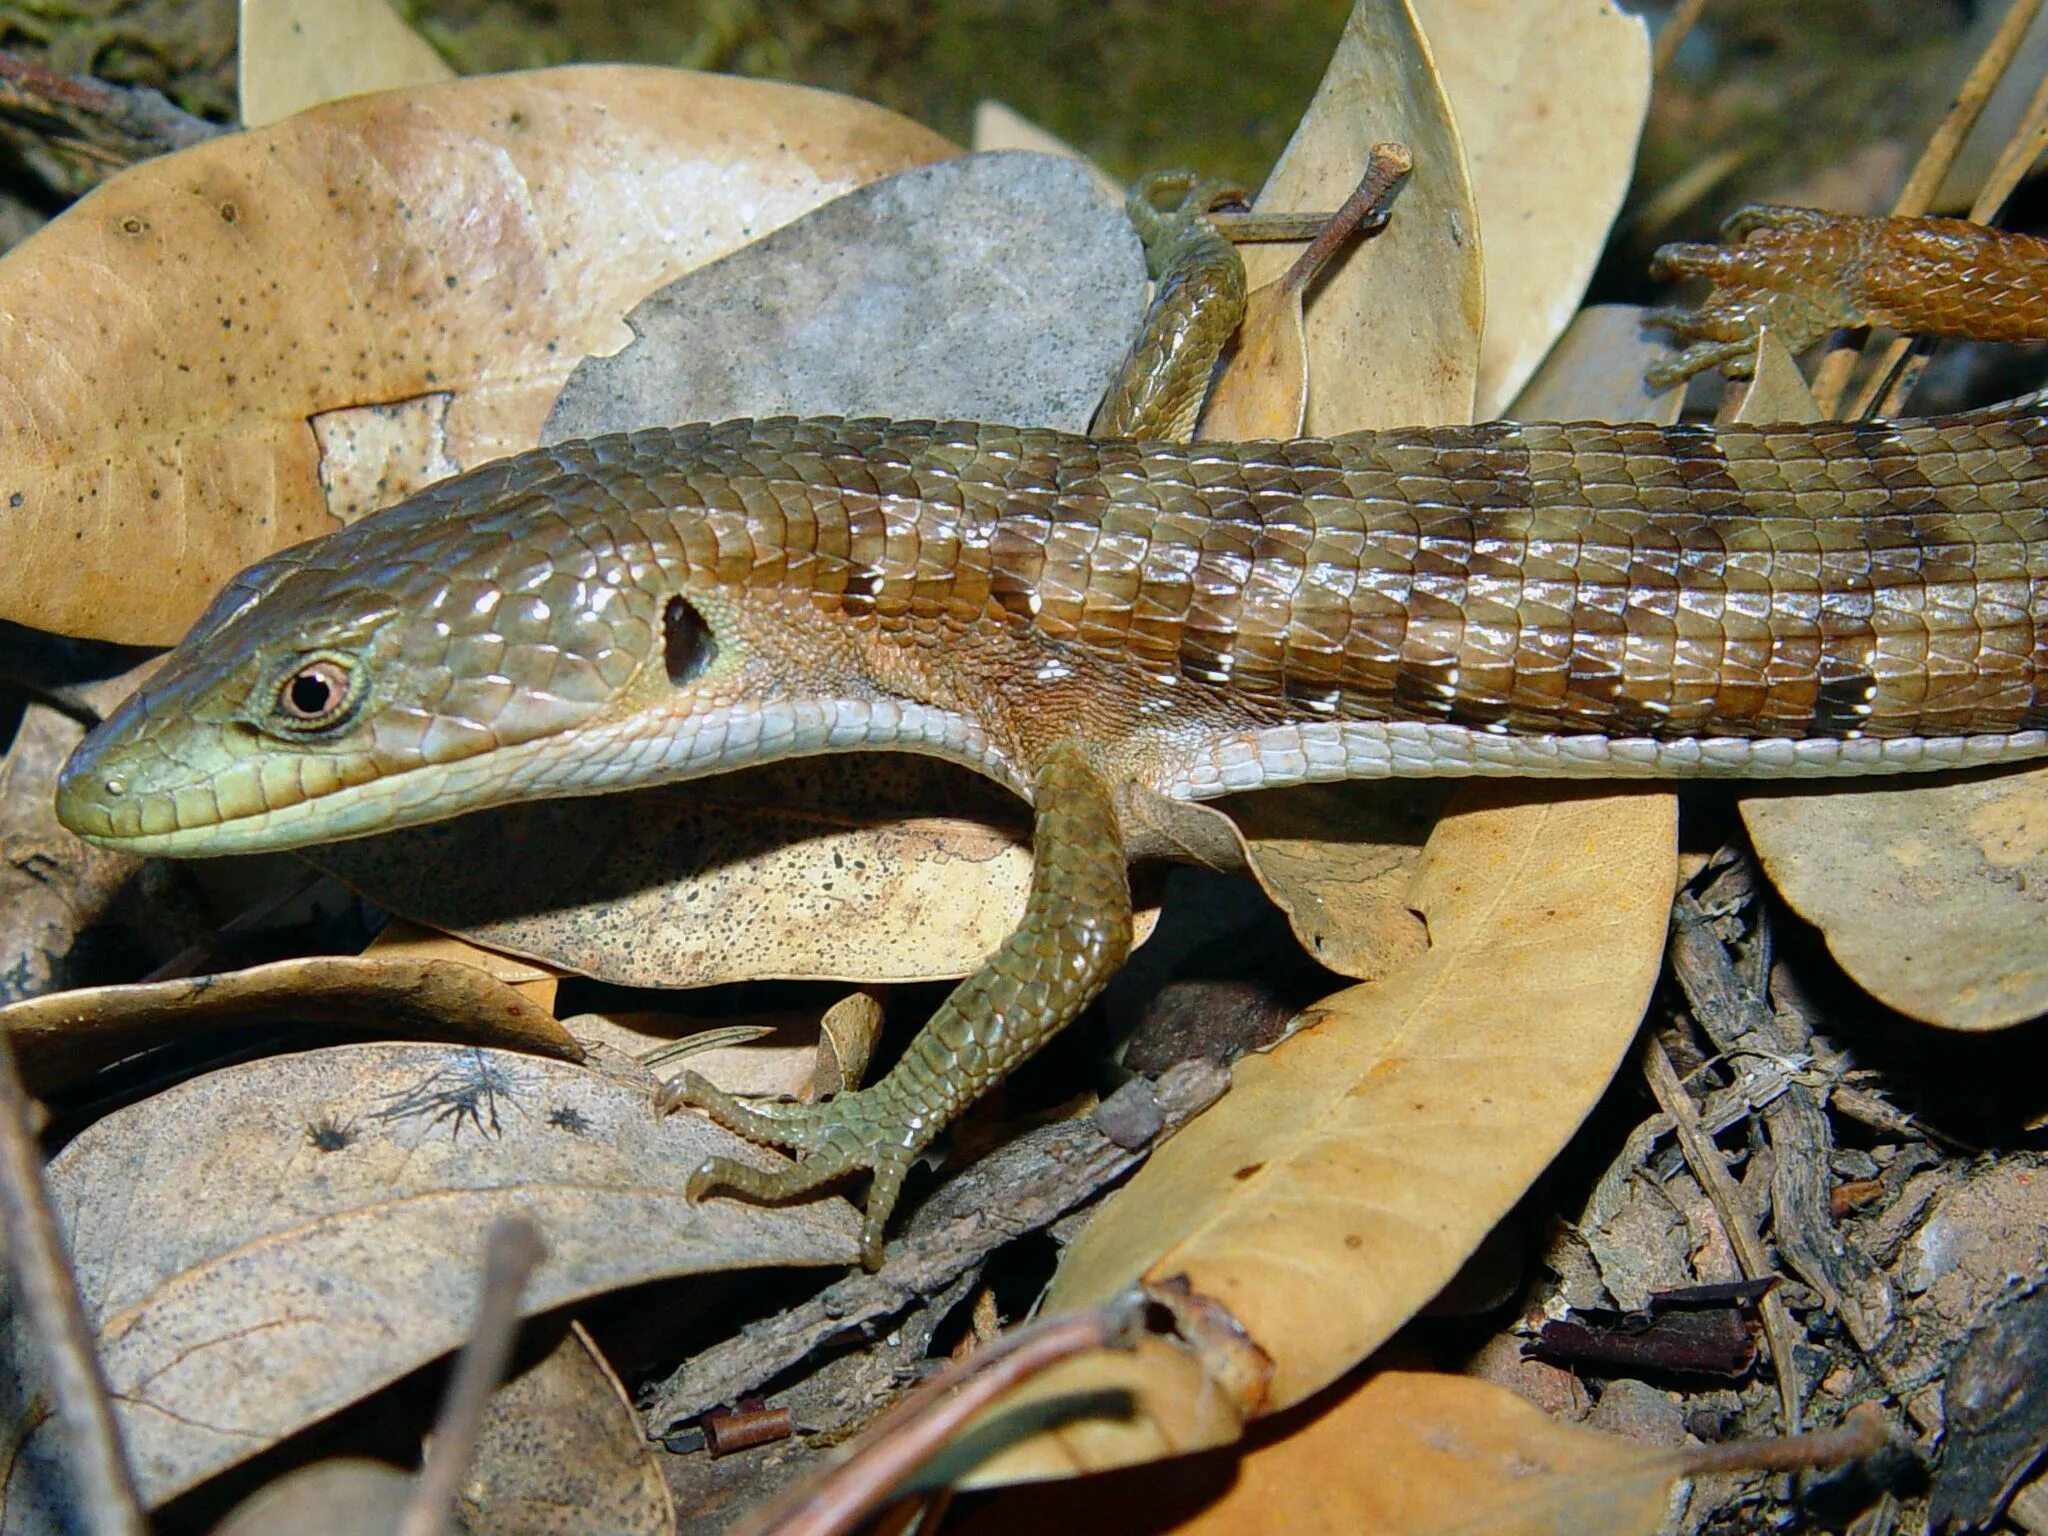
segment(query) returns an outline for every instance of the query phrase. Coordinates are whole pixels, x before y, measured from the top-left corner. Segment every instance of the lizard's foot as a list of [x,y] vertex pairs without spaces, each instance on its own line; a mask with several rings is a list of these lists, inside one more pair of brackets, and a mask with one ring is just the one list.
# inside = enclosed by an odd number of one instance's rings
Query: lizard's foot
[[1747,377],[1758,334],[1769,328],[1796,354],[1834,330],[1866,324],[1869,319],[1857,294],[1873,230],[1883,221],[1798,208],[1757,205],[1739,210],[1722,225],[1722,244],[1673,244],[1660,248],[1650,263],[1651,276],[1661,280],[1705,279],[1712,289],[1696,308],[1668,307],[1645,313],[1644,324],[1670,331],[1684,350],[1647,371],[1652,388],[1666,389],[1715,366],[1732,378]]
[[692,1071],[682,1073],[660,1092],[655,1105],[661,1113],[688,1106],[701,1110],[716,1123],[754,1141],[798,1151],[800,1158],[782,1169],[763,1170],[734,1159],[713,1157],[698,1166],[687,1181],[686,1194],[692,1201],[718,1190],[770,1203],[794,1199],[850,1174],[871,1172],[861,1239],[862,1262],[870,1271],[881,1266],[886,1226],[921,1144],[913,1126],[890,1123],[890,1117],[874,1114],[858,1092],[844,1094],[826,1104],[744,1104]]

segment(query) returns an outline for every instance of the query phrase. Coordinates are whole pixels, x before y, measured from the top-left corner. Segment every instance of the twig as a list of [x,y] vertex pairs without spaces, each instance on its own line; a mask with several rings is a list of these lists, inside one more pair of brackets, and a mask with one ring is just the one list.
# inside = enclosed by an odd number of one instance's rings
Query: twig
[[495,1221],[487,1234],[485,1270],[477,1310],[470,1334],[458,1357],[432,1434],[431,1449],[403,1511],[394,1526],[394,1536],[439,1536],[446,1531],[460,1481],[467,1471],[478,1441],[488,1400],[502,1381],[518,1331],[520,1299],[532,1274],[545,1257],[546,1245],[535,1223],[521,1216]]
[[[1695,1108],[1661,1044],[1653,1038],[1646,1040],[1643,1052],[1645,1075],[1661,1109],[1672,1118],[1685,1159],[1719,1214],[1732,1249],[1746,1279],[1760,1279],[1774,1274],[1739,1188],[1735,1186],[1720,1155],[1700,1125]],[[1787,1433],[1797,1435],[1802,1420],[1801,1395],[1793,1349],[1795,1331],[1785,1302],[1773,1291],[1760,1298],[1759,1309],[1778,1384]]]
[[[1037,1128],[1015,1139],[950,1180],[919,1210],[878,1272],[851,1274],[809,1300],[698,1353],[660,1386],[643,1419],[655,1435],[755,1389],[838,1337],[876,1324],[941,1289],[1013,1238],[1047,1225],[1142,1161],[1149,1149],[1220,1096],[1229,1080],[1225,1070],[1208,1061],[1190,1061],[1169,1070],[1154,1084],[1130,1082],[1090,1117]],[[1127,1135],[1114,1140],[1100,1129],[1104,1114],[1120,1104],[1145,1110],[1157,1129],[1135,1147]]]
[[1394,201],[1413,170],[1413,157],[1406,145],[1396,142],[1375,143],[1359,183],[1282,277],[1282,286],[1304,291],[1333,256],[1368,223],[1385,224]]
[[1707,0],[1679,0],[1658,34],[1653,56],[1653,77],[1661,77],[1666,71],[1686,37],[1700,19]]
[[732,1536],[832,1536],[852,1529],[872,1513],[963,1424],[1014,1386],[1067,1358],[1111,1346],[1126,1337],[1142,1315],[1145,1298],[1136,1292],[1102,1309],[1038,1321],[951,1366],[917,1387],[855,1439],[847,1458],[814,1481],[791,1490],[733,1528]]
[[143,1536],[147,1524],[122,1444],[90,1327],[65,1257],[63,1241],[45,1189],[30,1116],[30,1105],[9,1044],[0,1030],[0,1222],[17,1296],[30,1333],[41,1349],[53,1413],[80,1524],[92,1536]]

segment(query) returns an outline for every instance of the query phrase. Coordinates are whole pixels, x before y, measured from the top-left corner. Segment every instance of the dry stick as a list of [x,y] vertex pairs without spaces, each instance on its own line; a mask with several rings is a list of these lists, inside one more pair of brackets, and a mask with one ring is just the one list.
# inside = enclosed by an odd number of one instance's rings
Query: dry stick
[[1841,1464],[1873,1455],[1887,1444],[1890,1437],[1881,1412],[1874,1404],[1862,1404],[1833,1429],[1768,1440],[1741,1440],[1690,1448],[1678,1454],[1687,1476],[1739,1471],[1794,1472]]
[[1329,213],[1218,213],[1208,216],[1219,232],[1235,243],[1312,242],[1282,280],[1291,286],[1305,286],[1340,247],[1362,228],[1384,226],[1390,215],[1392,203],[1413,169],[1412,154],[1405,144],[1391,141],[1374,144],[1358,185],[1337,210]]
[[[1720,1216],[1731,1247],[1746,1278],[1759,1279],[1775,1275],[1754,1226],[1745,1213],[1745,1201],[1700,1122],[1697,1111],[1660,1042],[1647,1038],[1643,1052],[1645,1075],[1661,1109],[1673,1119],[1676,1135],[1687,1161]],[[1763,1295],[1758,1305],[1779,1388],[1787,1434],[1798,1435],[1802,1417],[1799,1383],[1793,1349],[1795,1331],[1784,1300],[1773,1291]]]
[[1662,77],[1685,38],[1700,19],[1707,0],[1680,0],[1658,35],[1653,57],[1653,77]]
[[[1949,112],[1929,140],[1892,209],[1893,216],[1915,216],[1925,212],[1998,83],[2016,55],[2041,5],[2043,0],[2015,0],[1991,40],[1970,71]],[[1856,349],[1842,346],[1827,353],[1816,372],[1812,391],[1824,417],[1837,418],[1842,396],[1859,355]]]
[[[2048,144],[2048,77],[2043,78],[1966,216],[1977,223],[1993,224],[2003,210],[2004,204]],[[1898,337],[1891,341],[1847,414],[1850,419],[1863,419],[1879,414],[1896,414],[1924,371],[1930,355],[1920,338]]]
[[1142,1315],[1144,1296],[1133,1293],[1100,1309],[1038,1321],[952,1365],[913,1390],[855,1440],[847,1457],[815,1480],[792,1489],[734,1527],[730,1536],[832,1536],[850,1530],[880,1507],[910,1475],[973,1416],[1010,1389],[1064,1359],[1112,1346],[1127,1335]]
[[430,1452],[395,1527],[393,1536],[439,1536],[446,1530],[459,1484],[474,1454],[487,1401],[503,1379],[518,1330],[520,1299],[532,1274],[546,1255],[546,1245],[536,1224],[522,1216],[496,1220],[487,1234],[485,1270],[475,1320],[458,1358],[433,1432]]
[[30,1104],[4,1031],[0,1029],[0,1224],[21,1310],[42,1354],[52,1412],[82,1527],[93,1536],[141,1536],[148,1528],[121,1441],[91,1329],[66,1261],[62,1238],[42,1179],[39,1153],[31,1127]]

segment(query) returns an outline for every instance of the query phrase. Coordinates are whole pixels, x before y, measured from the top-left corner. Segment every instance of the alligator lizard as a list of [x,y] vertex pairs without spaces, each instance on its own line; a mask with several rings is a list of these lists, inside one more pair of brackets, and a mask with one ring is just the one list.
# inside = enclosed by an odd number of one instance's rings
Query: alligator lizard
[[[996,777],[1035,805],[1034,883],[1017,933],[946,1001],[887,1077],[823,1106],[743,1105],[692,1078],[675,1095],[747,1135],[802,1154],[777,1174],[719,1159],[692,1186],[777,1199],[868,1169],[866,1255],[873,1263],[906,1170],[949,1119],[1080,1011],[1120,963],[1131,941],[1124,836],[1133,788],[1193,801],[1263,785],[1388,774],[1669,775],[1845,774],[1994,763],[2048,749],[2048,415],[2026,402],[2003,410],[1913,422],[1730,428],[1508,424],[1371,432],[1340,439],[1186,445],[971,424],[787,419],[682,426],[539,449],[483,468],[252,568],[229,585],[153,680],[80,747],[59,789],[64,824],[101,844],[184,857],[283,848],[382,831],[514,800],[625,789],[797,754],[884,747],[942,755]],[[1697,363],[1728,360],[1728,336],[1769,313],[1779,219],[1747,251],[1676,257],[1723,280],[1733,309],[1691,323]],[[1898,295],[1871,289],[1860,312],[1914,323]],[[1808,304],[1836,324],[1849,303]]]

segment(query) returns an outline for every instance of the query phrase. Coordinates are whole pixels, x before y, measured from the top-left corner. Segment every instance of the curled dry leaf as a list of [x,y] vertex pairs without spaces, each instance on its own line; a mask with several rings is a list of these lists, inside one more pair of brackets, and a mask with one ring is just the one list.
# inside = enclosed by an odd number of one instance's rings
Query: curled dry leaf
[[1096,1481],[1092,1498],[1077,1508],[1069,1490],[1018,1489],[990,1502],[964,1525],[966,1536],[1039,1528],[1041,1520],[1073,1535],[1170,1528],[1194,1536],[1235,1536],[1248,1531],[1285,1530],[1303,1536],[1556,1536],[1649,1536],[1663,1527],[1673,1484],[1689,1470],[1682,1453],[1559,1423],[1507,1389],[1465,1377],[1386,1371],[1365,1379],[1311,1420],[1276,1427],[1240,1456],[1195,1459]]
[[478,1445],[459,1495],[462,1529],[476,1536],[514,1536],[545,1531],[553,1536],[665,1536],[675,1530],[675,1513],[666,1480],[623,1386],[581,1325],[572,1322],[556,1349],[495,1391],[486,1409]]
[[[1070,1247],[1047,1299],[1050,1308],[1090,1306],[1130,1284],[1183,1276],[1191,1295],[1226,1314],[1272,1365],[1255,1398],[1232,1405],[1243,1418],[1289,1407],[1344,1373],[1437,1292],[1553,1158],[1604,1089],[1634,1033],[1657,975],[1675,862],[1675,804],[1671,796],[1486,785],[1465,790],[1430,841],[1410,897],[1429,925],[1430,951],[1385,979],[1338,994],[1304,1016],[1304,1026],[1267,1054],[1240,1060],[1231,1093],[1156,1153]],[[987,1470],[991,1481],[1094,1470],[1215,1443],[1215,1406],[1199,1394],[1154,1397],[1142,1373],[1128,1383],[1139,1407],[1129,1421],[1085,1420],[1019,1444]],[[1058,1371],[1028,1394],[1033,1406],[1073,1389]]]
[[385,0],[241,0],[236,56],[240,120],[245,127],[257,128],[326,102],[371,92],[432,84],[453,78],[455,72],[423,38],[402,22]]
[[[316,426],[337,412],[412,402],[431,439],[406,443],[406,455],[436,474],[529,447],[572,364],[629,339],[620,317],[651,289],[874,177],[951,155],[955,147],[906,119],[849,98],[777,84],[664,70],[607,65],[478,78],[339,102],[141,164],[108,182],[0,260],[0,478],[1,617],[49,629],[143,643],[174,641],[228,575],[276,548],[339,526],[322,481],[378,480],[376,471],[327,461]],[[401,473],[361,500],[392,499],[412,487]]]
[[967,770],[910,756],[841,756],[808,759],[630,794],[506,807],[403,832],[311,850],[308,857],[384,906],[489,946],[624,985],[687,986],[765,977],[883,981],[940,979],[970,972],[1009,933],[1021,914],[1029,876],[1029,825],[1022,802]]
[[[1373,427],[1460,422],[1471,419],[1484,298],[1477,226],[1462,148],[1429,54],[1406,0],[1358,0],[1313,102],[1254,205],[1259,212],[1310,212],[1336,209],[1359,183],[1374,143],[1399,142],[1412,152],[1415,170],[1386,232],[1341,254],[1307,307],[1306,336],[1310,388],[1304,429],[1318,437]],[[1289,267],[1297,247],[1259,246],[1245,252],[1248,283],[1256,290]]]
[[507,984],[470,965],[446,960],[326,956],[287,960],[234,972],[158,982],[86,988],[31,998],[0,1008],[0,1029],[7,1031],[30,1089],[44,1094],[145,1048],[209,1033],[260,1024],[332,1024],[357,1027],[388,1037],[492,1045],[576,1061],[583,1055],[580,1045],[548,1012]]
[[[497,1216],[522,1213],[541,1228],[549,1254],[522,1299],[527,1315],[653,1278],[772,1265],[848,1265],[858,1256],[857,1217],[838,1197],[770,1210],[733,1200],[685,1201],[687,1174],[709,1154],[765,1161],[764,1154],[692,1115],[656,1121],[644,1091],[560,1062],[479,1048],[377,1043],[257,1061],[184,1083],[96,1122],[60,1153],[48,1170],[131,1459],[146,1499],[155,1506],[456,1346],[469,1325],[483,1235]],[[55,1529],[35,1492],[52,1484],[50,1427],[19,1364],[34,1355],[17,1335],[0,1355],[0,1531]]]
[[1410,887],[1428,835],[1452,792],[1448,780],[1412,784],[1354,783],[1260,792],[1230,798],[1222,807],[1243,832],[1250,867],[1264,890],[1287,915],[1297,940],[1324,966],[1357,980],[1377,980],[1428,949],[1428,932],[1410,903]]
[[1486,324],[1479,356],[1476,414],[1482,421],[1501,415],[1572,318],[1628,189],[1651,93],[1651,52],[1647,24],[1608,0],[1413,0],[1467,157],[1483,246]]

